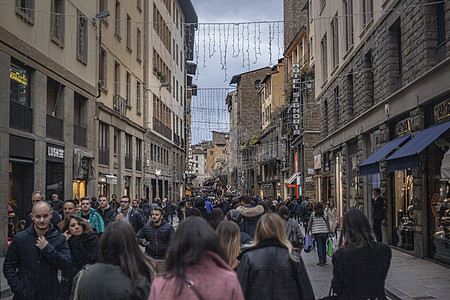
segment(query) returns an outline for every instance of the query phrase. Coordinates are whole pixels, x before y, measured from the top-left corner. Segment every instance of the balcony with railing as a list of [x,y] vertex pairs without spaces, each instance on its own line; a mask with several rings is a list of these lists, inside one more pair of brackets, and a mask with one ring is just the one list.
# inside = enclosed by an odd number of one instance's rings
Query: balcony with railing
[[109,165],[109,149],[104,147],[99,147],[99,151],[98,149],[99,155],[98,153],[99,160],[99,164],[105,165]]
[[49,137],[54,138],[59,140],[63,140],[63,120],[55,117],[51,115],[47,114],[46,119],[46,133],[47,137]]
[[136,171],[142,171],[142,158],[138,157],[136,157]]
[[127,100],[124,98],[116,94],[116,95],[113,96],[113,107],[114,111],[118,113],[123,116],[126,116],[127,110]]
[[32,132],[33,117],[32,110],[31,108],[20,104],[16,102],[10,101],[10,127],[13,128],[29,132]]
[[87,129],[74,124],[74,144],[85,147],[87,146]]
[[132,156],[128,154],[125,154],[125,169],[130,169],[131,171],[132,167]]
[[271,151],[267,151],[262,154],[260,162],[264,162],[279,158],[278,157],[278,151],[276,150],[269,150]]
[[167,126],[157,119],[158,118],[153,117],[153,129],[165,137],[170,140],[172,137],[172,130]]

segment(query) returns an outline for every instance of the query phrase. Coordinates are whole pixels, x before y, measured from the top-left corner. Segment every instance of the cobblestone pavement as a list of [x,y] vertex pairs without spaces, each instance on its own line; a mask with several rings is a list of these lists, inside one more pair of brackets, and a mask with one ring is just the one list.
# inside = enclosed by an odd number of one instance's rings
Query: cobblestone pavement
[[316,299],[328,296],[331,285],[332,276],[333,268],[331,262],[331,258],[327,256],[327,265],[323,266],[317,266],[318,259],[318,255],[316,250],[314,250],[309,253],[302,252],[302,258],[305,264],[314,292]]

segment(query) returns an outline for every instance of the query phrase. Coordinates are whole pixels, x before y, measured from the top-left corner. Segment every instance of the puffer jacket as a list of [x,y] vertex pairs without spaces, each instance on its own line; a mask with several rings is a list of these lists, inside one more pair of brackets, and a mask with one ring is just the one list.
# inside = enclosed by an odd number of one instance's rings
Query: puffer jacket
[[242,229],[245,232],[253,238],[254,238],[256,227],[256,225],[259,219],[264,213],[264,207],[260,205],[256,205],[258,206],[240,206],[236,209],[240,211],[243,218]]
[[238,258],[240,261],[237,271],[238,278],[244,294],[245,299],[249,300],[254,299],[273,299],[277,300],[304,299],[315,299],[312,287],[303,261],[297,253],[292,253],[300,260],[296,262],[289,257],[288,249],[276,239],[268,239],[262,241],[254,247],[248,248],[241,253]]
[[145,248],[145,253],[152,257],[156,259],[164,259],[166,251],[168,244],[172,237],[174,233],[174,228],[167,222],[163,221],[160,226],[156,226],[152,223],[148,224],[145,224],[141,231],[137,235],[138,241],[140,245],[144,246],[142,243],[144,238],[150,244]]
[[60,293],[59,288],[59,282],[57,276],[58,270],[64,270],[70,268],[71,262],[70,251],[65,237],[51,224],[48,231],[44,236],[48,242],[47,246],[41,250],[36,246],[38,236],[34,229],[33,223],[25,230],[17,234],[13,239],[7,251],[3,266],[4,275],[7,280],[15,299],[58,299]]

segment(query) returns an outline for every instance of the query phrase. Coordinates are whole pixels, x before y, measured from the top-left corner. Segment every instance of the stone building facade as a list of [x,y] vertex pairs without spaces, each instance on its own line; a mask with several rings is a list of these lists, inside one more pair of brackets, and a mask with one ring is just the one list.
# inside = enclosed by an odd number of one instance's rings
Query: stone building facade
[[[57,193],[60,199],[71,199],[81,193],[92,195],[96,190],[95,175],[93,171],[93,161],[96,157],[95,150],[95,126],[94,119],[96,90],[96,48],[88,45],[95,45],[96,39],[95,27],[86,16],[94,16],[96,12],[95,2],[81,4],[77,1],[51,7],[40,1],[26,2],[18,1],[2,7],[2,17],[0,21],[0,85],[2,109],[0,116],[0,138],[1,142],[0,161],[0,191],[3,196],[1,204],[3,208],[0,213],[0,256],[5,254],[7,247],[7,223],[25,219],[31,208],[31,192],[42,191],[48,201],[53,193]],[[7,211],[8,204],[12,211]],[[56,13],[67,15],[62,17]]]
[[[331,199],[336,202],[341,219],[347,209],[355,207],[362,208],[370,218],[372,211],[372,188],[379,187],[387,203],[386,217],[388,226],[383,227],[383,241],[402,247],[419,257],[438,257],[439,248],[436,243],[437,222],[432,212],[432,199],[434,194],[444,196],[446,187],[440,182],[438,173],[444,152],[448,150],[449,135],[447,129],[450,114],[442,113],[442,107],[448,107],[450,96],[449,69],[449,31],[450,5],[448,1],[442,2],[411,0],[406,1],[393,0],[389,1],[370,1],[370,6],[362,6],[356,1],[344,1],[344,7],[328,0],[323,8],[314,1],[313,16],[324,20],[315,22],[316,101],[320,104],[321,116],[321,140],[314,145],[314,154],[321,167],[316,172],[318,187],[315,198],[325,200]],[[413,150],[411,145],[418,142],[412,139],[422,132],[434,132],[435,138],[427,140],[423,148],[413,155],[395,158]],[[366,158],[374,160],[368,168]]]
[[252,138],[260,134],[261,124],[261,106],[259,102],[258,95],[259,85],[262,79],[271,72],[271,68],[267,67],[232,76],[230,84],[237,84],[237,93],[236,114],[237,112],[236,124],[230,124],[230,135],[235,134],[237,138],[237,148],[230,149],[230,151],[236,151],[237,162],[236,162],[238,178],[238,190],[242,193],[259,195],[259,191],[254,190],[256,182],[256,175],[255,171],[256,165],[256,154],[257,152],[255,147],[246,147]]

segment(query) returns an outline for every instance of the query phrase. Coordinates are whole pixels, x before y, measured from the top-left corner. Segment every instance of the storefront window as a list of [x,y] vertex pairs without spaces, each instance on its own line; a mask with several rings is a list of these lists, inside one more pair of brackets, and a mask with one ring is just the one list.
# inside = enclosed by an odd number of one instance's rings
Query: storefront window
[[394,195],[393,212],[396,212],[393,216],[393,229],[396,245],[409,250],[413,250],[413,231],[414,223],[412,213],[413,209],[412,205],[413,191],[413,177],[410,170],[400,170],[394,172]]
[[86,197],[87,193],[86,192],[86,181],[84,180],[73,180],[73,198],[76,199],[81,199],[82,197]]
[[29,87],[29,71],[16,65],[12,64],[10,68],[10,101],[12,101],[28,107],[30,106]]

